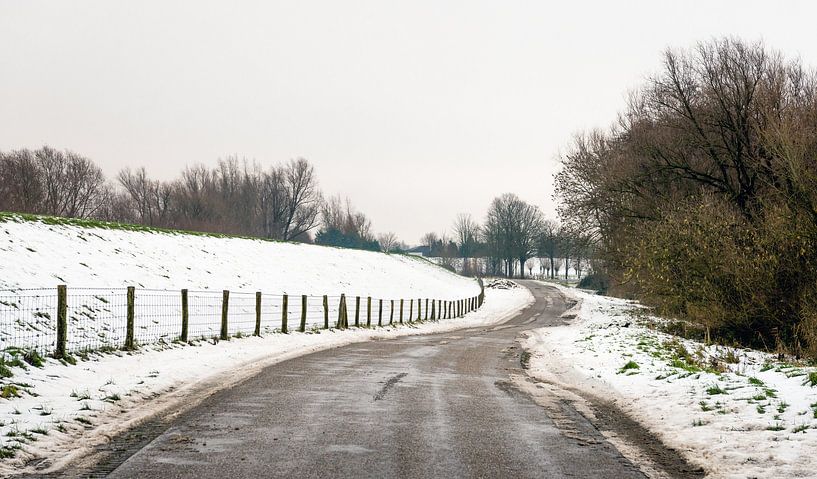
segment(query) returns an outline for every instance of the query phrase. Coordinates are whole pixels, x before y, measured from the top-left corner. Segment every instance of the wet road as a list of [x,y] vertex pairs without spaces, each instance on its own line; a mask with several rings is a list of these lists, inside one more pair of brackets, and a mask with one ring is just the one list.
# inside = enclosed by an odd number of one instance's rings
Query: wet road
[[167,429],[110,473],[110,477],[202,478],[313,477],[575,477],[626,478],[645,477],[578,413],[572,418],[570,432],[559,428],[544,409],[509,383],[510,374],[522,374],[520,356],[514,340],[524,330],[561,323],[559,316],[567,307],[556,289],[532,282],[526,284],[534,293],[537,302],[503,325],[356,344],[282,362],[234,388],[217,393],[173,421]]

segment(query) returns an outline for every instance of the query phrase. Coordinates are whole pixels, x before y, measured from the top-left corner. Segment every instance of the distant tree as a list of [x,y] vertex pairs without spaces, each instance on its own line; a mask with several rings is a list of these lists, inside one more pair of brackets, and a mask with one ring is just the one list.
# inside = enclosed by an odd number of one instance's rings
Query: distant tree
[[303,157],[291,161],[284,169],[283,175],[286,194],[284,211],[285,215],[282,225],[281,237],[285,240],[291,240],[319,226],[319,215],[321,202],[321,194],[318,188],[316,175],[312,166]]
[[0,210],[28,213],[41,213],[44,193],[38,162],[33,152],[29,150],[18,150],[5,153],[0,151]]
[[377,251],[382,249],[371,231],[371,221],[362,213],[355,210],[348,199],[342,200],[338,195],[324,202],[321,211],[322,225],[315,238],[317,244],[329,245]]
[[421,246],[425,246],[430,249],[434,247],[440,240],[438,234],[433,232],[430,232],[423,235],[420,240]]
[[473,220],[470,214],[459,214],[454,223],[454,231],[460,258],[463,258],[462,265],[462,274],[467,275],[472,274],[473,267],[473,256],[475,255],[478,244],[478,240],[481,232],[479,224]]
[[559,236],[558,238],[560,227],[554,220],[543,220],[541,233],[538,239],[537,248],[537,254],[542,264],[547,261],[546,268],[552,279],[554,276],[554,266],[558,252]]
[[398,250],[398,246],[399,242],[396,234],[392,232],[388,232],[378,236],[378,242],[382,252],[392,252]]
[[519,265],[520,276],[524,278],[524,265],[526,260],[534,255],[537,241],[542,230],[543,220],[541,212],[538,208],[523,201],[513,194],[505,194],[493,200],[489,209],[484,230],[484,237],[488,246],[489,254],[504,262],[507,276],[514,276],[515,264]]
[[117,176],[119,183],[129,196],[140,223],[149,226],[168,226],[166,220],[172,194],[172,189],[166,184],[149,178],[144,167],[133,171],[129,168],[123,169]]
[[103,207],[109,191],[105,178],[100,168],[87,158],[68,150],[61,151],[44,145],[41,149],[33,150],[24,149],[0,154],[0,208],[5,210],[46,214],[58,216],[87,218],[92,216]]

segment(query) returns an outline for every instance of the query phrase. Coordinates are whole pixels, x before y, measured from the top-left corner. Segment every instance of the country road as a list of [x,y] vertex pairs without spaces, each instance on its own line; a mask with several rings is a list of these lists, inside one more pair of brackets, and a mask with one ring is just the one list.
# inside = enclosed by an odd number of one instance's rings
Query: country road
[[[556,289],[534,282],[523,282],[535,294],[536,302],[504,324],[440,334],[361,343],[307,355],[271,366],[258,375],[233,388],[216,393],[197,406],[171,420],[147,424],[113,442],[106,460],[87,471],[73,470],[72,474],[121,478],[150,477],[160,478],[357,477],[588,477],[619,478],[644,477],[642,472],[605,439],[595,426],[574,410],[562,404],[562,420],[566,415],[571,428],[565,431],[564,420],[554,421],[553,414],[513,386],[511,375],[525,375],[515,339],[525,330],[562,323],[559,316],[566,308],[565,300]],[[665,473],[672,477],[685,477],[682,468]]]

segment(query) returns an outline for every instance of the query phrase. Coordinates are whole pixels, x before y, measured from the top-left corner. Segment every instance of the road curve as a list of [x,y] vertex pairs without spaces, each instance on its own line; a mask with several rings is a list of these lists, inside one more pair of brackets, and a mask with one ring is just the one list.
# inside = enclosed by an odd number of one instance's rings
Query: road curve
[[537,301],[505,324],[446,333],[361,343],[311,354],[271,366],[255,377],[235,387],[215,394],[156,432],[156,437],[113,469],[96,472],[116,478],[151,477],[157,478],[360,477],[583,477],[621,478],[644,477],[640,470],[621,455],[591,424],[576,412],[570,431],[561,430],[541,407],[509,384],[510,374],[521,374],[520,354],[514,341],[524,329],[560,324],[559,316],[566,308],[563,296],[555,289],[535,282],[527,282]]

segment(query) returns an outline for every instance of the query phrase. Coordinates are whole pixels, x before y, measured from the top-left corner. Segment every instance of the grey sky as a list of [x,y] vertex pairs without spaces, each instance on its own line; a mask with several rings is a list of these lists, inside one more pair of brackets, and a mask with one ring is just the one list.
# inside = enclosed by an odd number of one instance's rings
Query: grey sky
[[665,46],[691,46],[695,41],[725,34],[759,40],[817,66],[817,7],[806,1],[584,1],[358,1],[224,2],[0,1],[0,149],[47,145],[79,151],[97,161],[111,177],[122,167],[144,165],[155,178],[172,179],[184,165],[201,162],[211,165],[219,158],[235,153],[268,164],[303,155],[316,166],[324,192],[344,194],[373,219],[376,231],[394,231],[407,242],[416,242],[423,232],[448,230],[456,213],[469,212],[481,219],[492,197],[511,190],[555,217],[551,193],[557,153],[576,130],[609,124],[623,104],[625,93],[658,67]]

